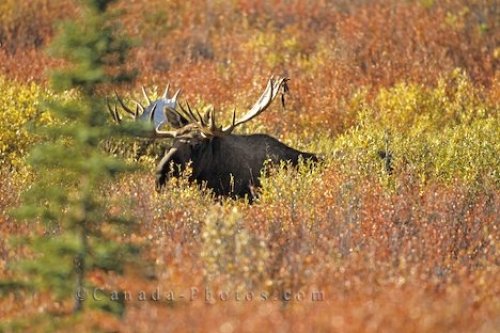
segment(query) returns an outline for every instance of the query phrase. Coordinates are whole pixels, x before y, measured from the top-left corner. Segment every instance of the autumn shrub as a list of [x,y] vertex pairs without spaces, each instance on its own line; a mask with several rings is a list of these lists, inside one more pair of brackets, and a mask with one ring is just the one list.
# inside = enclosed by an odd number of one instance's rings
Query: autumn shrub
[[335,143],[334,154],[344,172],[361,175],[378,175],[382,177],[387,174],[380,156],[388,153],[397,172],[409,172],[424,182],[429,179],[441,180],[450,183],[457,179],[464,181],[470,184],[498,183],[498,170],[497,156],[500,150],[497,139],[499,133],[498,102],[489,100],[481,89],[473,84],[463,72],[457,70],[440,80],[436,86],[431,88],[415,84],[399,84],[391,88],[381,90],[372,102],[361,93],[354,97],[352,102],[358,110],[358,125],[339,137]]
[[2,116],[0,119],[0,166],[5,167],[21,167],[23,164],[23,159],[31,146],[35,143],[40,141],[41,137],[34,133],[34,128],[46,126],[55,122],[54,117],[43,107],[43,100],[60,99],[65,98],[55,94],[49,90],[34,83],[28,84],[22,84],[15,81],[11,81],[4,77],[0,77],[0,89],[2,93],[0,96],[0,112]]
[[236,207],[230,209],[222,207],[213,207],[208,213],[203,226],[201,258],[204,264],[204,271],[209,285],[216,281],[218,285],[233,291],[256,289],[266,281],[266,262],[269,255],[267,245],[264,239],[259,237],[248,230],[243,222],[242,216]]
[[[51,90],[33,82],[24,84],[0,76],[0,89],[3,93],[0,97],[0,111],[3,115],[0,120],[0,167],[13,168],[20,170],[24,165],[24,158],[26,154],[33,145],[46,140],[40,133],[42,131],[35,132],[36,128],[52,125],[58,121],[53,116],[47,109],[47,103],[58,101],[69,101],[71,97],[76,97],[76,92],[57,94]],[[165,145],[155,141],[144,139],[116,138],[112,140],[105,140],[100,144],[104,150],[113,155],[141,161],[145,164],[150,163],[152,159],[163,153]],[[112,123],[111,115],[107,120]],[[102,113],[108,112],[103,108]]]
[[285,164],[278,166],[266,166],[269,170],[261,179],[262,187],[258,201],[258,213],[254,212],[249,220],[250,225],[265,238],[269,248],[269,258],[267,262],[268,288],[273,293],[289,290],[299,290],[307,285],[311,278],[310,273],[310,268],[314,261],[312,257],[318,237],[317,231],[318,224],[321,219],[321,214],[317,206],[325,192],[318,189],[323,187],[323,166],[313,164],[307,161],[300,161],[298,168]]
[[19,50],[41,47],[47,43],[52,36],[55,27],[54,25],[57,20],[63,17],[67,17],[73,15],[75,9],[71,2],[58,0],[54,1],[44,0],[32,0],[20,2],[11,0],[4,0],[0,5],[0,45],[11,53],[15,53]]

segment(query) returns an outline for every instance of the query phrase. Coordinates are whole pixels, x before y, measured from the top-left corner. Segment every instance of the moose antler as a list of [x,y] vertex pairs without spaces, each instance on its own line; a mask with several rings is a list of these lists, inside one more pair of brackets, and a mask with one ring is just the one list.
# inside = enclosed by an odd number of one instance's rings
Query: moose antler
[[[149,97],[144,86],[141,87],[142,92],[147,105],[145,106],[140,102],[134,99],[131,100],[136,104],[135,112],[130,109],[119,95],[115,92],[116,99],[123,110],[135,120],[143,120],[152,119],[156,126],[157,125],[167,119],[168,119],[171,124],[181,128],[185,123],[182,119],[179,119],[177,113],[171,111],[177,106],[177,99],[181,91],[179,88],[170,99],[168,95],[170,84],[168,84],[160,98],[153,100]],[[162,109],[167,107],[168,112],[164,115],[166,118],[156,119],[151,117],[153,108],[155,105]],[[115,121],[119,123],[122,122],[116,104],[113,109],[107,100],[108,110]]]
[[256,117],[268,108],[272,102],[281,91],[282,97],[282,103],[284,103],[284,95],[288,90],[287,83],[288,79],[285,77],[279,77],[275,80],[272,76],[268,82],[266,87],[262,95],[247,113],[236,121],[236,109],[233,109],[231,125],[224,127],[216,125],[215,114],[212,109],[206,112],[203,117],[196,110],[196,117],[186,101],[187,110],[180,105],[182,111],[187,119],[193,124],[197,124],[201,131],[202,136],[207,137],[229,135],[238,126],[247,122]]
[[256,117],[268,108],[269,106],[276,97],[282,88],[281,94],[284,95],[288,90],[287,83],[288,79],[284,77],[279,77],[276,81],[272,76],[269,80],[265,90],[261,96],[258,100],[248,112],[242,117],[235,121],[235,113],[233,110],[233,120],[231,125],[223,129],[223,133],[231,133],[234,128],[242,124],[247,122]]
[[[137,107],[136,112],[134,112],[128,108],[116,91],[115,90],[115,95],[119,103],[124,110],[135,119],[137,119],[139,112]],[[109,100],[108,102],[108,109],[109,107]]]
[[[180,88],[169,100],[168,93],[170,85],[168,84],[164,92],[160,98],[154,101],[149,97],[143,85],[141,89],[148,106],[144,107],[140,102],[134,101],[137,105],[135,113],[129,109],[120,97],[116,94],[117,100],[125,112],[137,119],[148,120],[155,125],[155,136],[163,138],[190,137],[194,137],[194,132],[198,133],[205,138],[228,135],[238,126],[243,124],[256,117],[268,108],[277,95],[281,92],[282,98],[282,103],[284,103],[284,95],[288,90],[287,83],[288,79],[284,77],[275,78],[271,77],[268,82],[264,91],[260,97],[250,110],[241,117],[236,120],[236,109],[233,110],[231,124],[225,127],[218,125],[217,124],[213,108],[207,111],[202,116],[198,110],[193,110],[186,100],[184,108],[181,104],[178,104],[180,108],[176,110],[177,102],[177,98],[180,92]],[[120,123],[121,119],[116,107],[112,109],[108,100],[108,109],[114,120]],[[167,131],[160,129],[168,123],[177,130]],[[159,108],[162,112],[162,116],[154,117]]]

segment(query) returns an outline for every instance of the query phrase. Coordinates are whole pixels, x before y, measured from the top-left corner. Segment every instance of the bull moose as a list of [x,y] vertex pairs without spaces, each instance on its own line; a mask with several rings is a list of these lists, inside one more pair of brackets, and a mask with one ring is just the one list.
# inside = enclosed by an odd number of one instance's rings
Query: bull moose
[[[153,101],[149,98],[143,86],[142,91],[148,104],[145,108],[139,101],[135,112],[128,108],[121,98],[117,95],[118,101],[125,111],[138,120],[150,121],[154,127],[153,137],[158,138],[173,138],[173,144],[165,153],[156,168],[156,190],[160,191],[170,177],[179,177],[189,164],[192,170],[189,180],[201,184],[206,184],[217,196],[246,197],[252,202],[255,195],[254,188],[261,186],[259,179],[267,161],[274,165],[285,161],[296,166],[301,158],[314,162],[318,160],[315,154],[299,151],[266,134],[241,135],[232,133],[234,129],[254,118],[266,110],[279,93],[285,94],[287,78],[281,77],[275,79],[271,77],[262,95],[249,111],[240,118],[236,119],[236,110],[233,111],[231,124],[225,127],[217,125],[214,110],[210,109],[202,115],[197,111],[192,109],[187,101],[184,106],[177,102],[179,90],[169,99],[168,94],[168,85],[161,97]],[[108,105],[109,110],[116,121],[121,121],[116,107],[113,109]],[[163,130],[166,125],[170,126],[172,130]]]

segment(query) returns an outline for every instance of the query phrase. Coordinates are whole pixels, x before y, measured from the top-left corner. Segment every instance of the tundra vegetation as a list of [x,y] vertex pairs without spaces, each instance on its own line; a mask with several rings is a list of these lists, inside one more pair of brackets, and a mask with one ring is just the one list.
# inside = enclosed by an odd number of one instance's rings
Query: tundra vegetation
[[[297,169],[274,166],[261,181],[260,194],[251,206],[244,200],[223,199],[214,202],[211,192],[191,184],[189,167],[184,176],[168,180],[160,193],[155,192],[154,168],[171,141],[105,136],[92,150],[139,164],[135,172],[103,178],[86,195],[99,200],[100,214],[92,215],[93,242],[84,279],[89,290],[81,312],[74,316],[75,298],[69,296],[65,272],[72,271],[68,259],[78,246],[78,241],[71,242],[72,224],[63,221],[48,223],[43,216],[18,222],[11,210],[28,203],[22,193],[33,188],[42,175],[49,188],[74,185],[79,179],[75,170],[56,171],[43,165],[33,168],[26,159],[32,149],[54,141],[45,127],[68,129],[55,143],[70,148],[83,137],[68,130],[85,121],[59,116],[48,105],[88,102],[80,90],[61,91],[50,85],[46,70],[69,66],[67,60],[56,59],[44,50],[57,34],[56,20],[82,17],[82,6],[69,0],[33,0],[24,2],[5,0],[0,6],[0,331],[16,331],[178,331],[187,328],[202,331],[365,331],[495,332],[500,324],[498,249],[499,239],[500,134],[499,9],[495,1],[385,1],[155,1],[113,2],[110,19],[137,42],[125,62],[124,71],[139,70],[137,79],[123,85],[109,82],[95,89],[95,96],[123,96],[125,102],[141,98],[140,85],[148,86],[151,99],[159,98],[167,81],[197,110],[218,109],[217,119],[230,119],[235,105],[239,116],[249,109],[271,73],[290,77],[286,109],[275,103],[257,118],[235,130],[236,134],[266,133],[299,150],[318,153],[324,160],[316,169],[300,162]],[[104,103],[99,103],[97,124],[88,119],[90,125],[114,129]],[[59,212],[73,218],[70,201],[62,201]],[[62,193],[78,199],[76,187]],[[63,253],[56,247],[33,244],[65,244]],[[23,263],[46,263],[32,270]],[[38,243],[23,243],[23,238],[38,239]],[[83,72],[90,81],[96,72]],[[116,67],[105,75],[117,75]],[[124,220],[135,220],[133,228]]]

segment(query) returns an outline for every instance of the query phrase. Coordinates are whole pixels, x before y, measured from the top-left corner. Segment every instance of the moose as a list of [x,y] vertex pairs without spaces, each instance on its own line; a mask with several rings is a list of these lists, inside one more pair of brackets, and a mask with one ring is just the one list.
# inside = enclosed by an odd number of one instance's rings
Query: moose
[[[266,134],[255,134],[245,135],[232,133],[236,128],[256,117],[268,108],[280,92],[284,104],[284,93],[288,90],[285,77],[272,78],[271,76],[262,95],[246,114],[236,120],[236,110],[233,110],[231,124],[224,127],[217,124],[214,110],[210,109],[201,115],[199,111],[192,109],[187,101],[184,106],[177,102],[179,90],[170,99],[168,95],[169,85],[161,97],[153,101],[148,96],[143,86],[142,91],[148,104],[146,107],[136,101],[137,107],[134,113],[117,94],[118,102],[124,110],[138,120],[151,122],[154,128],[152,134],[154,138],[165,138],[174,139],[171,148],[166,151],[156,168],[156,190],[160,191],[171,177],[179,177],[190,165],[192,172],[188,181],[204,184],[218,196],[228,196],[233,198],[246,197],[251,203],[255,197],[254,189],[260,187],[260,177],[267,163],[276,164],[283,162],[297,166],[300,160],[318,162],[316,154],[299,151]],[[122,121],[115,105],[114,109],[107,105],[112,117],[118,122]],[[170,126],[171,130],[165,130],[166,125]]]

